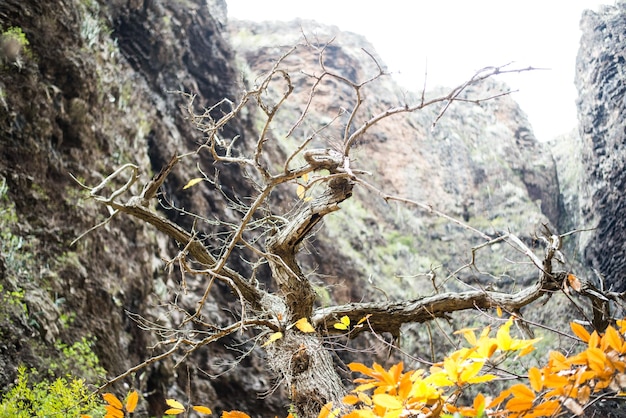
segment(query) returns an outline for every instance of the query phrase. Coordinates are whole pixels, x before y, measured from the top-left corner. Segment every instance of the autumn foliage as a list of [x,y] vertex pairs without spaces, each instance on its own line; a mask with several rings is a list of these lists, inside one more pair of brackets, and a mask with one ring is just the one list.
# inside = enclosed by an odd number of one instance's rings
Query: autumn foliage
[[[616,321],[616,327],[610,326],[601,334],[587,331],[585,327],[575,322],[570,323],[575,338],[585,345],[583,350],[569,356],[557,351],[550,352],[546,363],[542,368],[532,367],[512,385],[496,394],[485,391],[484,383],[503,379],[497,367],[507,359],[517,359],[532,352],[538,339],[519,339],[511,336],[510,330],[516,318],[511,316],[493,335],[491,327],[485,327],[478,334],[475,328],[462,329],[456,332],[465,338],[467,346],[458,349],[427,369],[405,370],[402,361],[386,369],[375,362],[370,368],[360,363],[349,363],[350,370],[361,375],[354,380],[356,387],[343,398],[344,405],[325,404],[317,418],[339,417],[344,418],[370,418],[377,417],[394,418],[415,416],[426,417],[505,417],[509,418],[556,417],[562,415],[582,415],[586,406],[602,395],[626,396],[626,320]],[[133,411],[137,403],[137,391],[129,394],[125,405],[111,393],[103,394],[107,411],[106,418],[122,418]],[[212,411],[206,406],[186,406],[173,399],[168,399],[167,414],[176,415],[192,410],[198,413],[210,415]],[[249,414],[239,411],[222,412],[221,418],[250,418]],[[474,393],[473,402],[465,403],[467,393]]]

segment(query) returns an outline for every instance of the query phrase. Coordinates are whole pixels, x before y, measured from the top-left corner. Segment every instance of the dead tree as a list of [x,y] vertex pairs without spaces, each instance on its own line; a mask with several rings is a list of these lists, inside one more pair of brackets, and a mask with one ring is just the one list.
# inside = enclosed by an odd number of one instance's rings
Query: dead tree
[[[200,114],[195,114],[190,105],[190,117],[206,138],[194,154],[176,155],[137,195],[127,196],[137,180],[140,168],[130,164],[121,167],[98,185],[89,188],[92,198],[109,208],[111,218],[119,214],[130,215],[152,226],[178,243],[181,249],[171,264],[177,262],[183,272],[205,277],[205,292],[194,313],[187,314],[176,337],[161,341],[163,353],[133,368],[110,383],[175,352],[190,353],[235,332],[246,331],[267,351],[268,366],[280,376],[289,389],[294,410],[301,417],[315,417],[323,405],[329,402],[340,406],[346,391],[336,371],[330,354],[322,342],[329,334],[341,332],[332,326],[345,315],[353,324],[362,323],[348,331],[351,338],[362,332],[397,334],[404,323],[423,322],[461,310],[499,307],[512,312],[562,288],[567,281],[567,273],[553,270],[552,261],[560,247],[560,236],[548,233],[546,256],[541,260],[512,234],[494,237],[480,233],[485,245],[505,241],[526,255],[535,264],[538,273],[536,283],[513,294],[482,290],[459,293],[442,293],[414,300],[369,303],[363,302],[315,309],[316,292],[296,261],[296,255],[326,215],[340,209],[340,203],[350,198],[355,187],[370,187],[358,167],[353,166],[351,152],[356,142],[381,120],[403,114],[419,111],[430,106],[440,106],[441,116],[455,100],[480,102],[494,97],[468,98],[462,95],[466,88],[502,72],[530,70],[509,70],[495,67],[482,70],[467,82],[439,97],[427,100],[423,94],[417,102],[389,108],[375,115],[366,117],[360,113],[364,102],[363,88],[385,76],[381,68],[366,81],[353,81],[326,67],[323,47],[319,50],[319,73],[308,75],[310,90],[301,115],[293,124],[290,134],[308,114],[312,102],[321,85],[329,80],[349,86],[353,93],[353,105],[344,111],[343,118],[335,117],[331,123],[343,123],[340,147],[316,148],[312,145],[319,131],[304,139],[284,161],[267,161],[266,150],[272,121],[295,90],[291,77],[281,64],[294,50],[284,55],[269,72],[235,102],[226,99]],[[209,154],[216,168],[226,164],[237,164],[243,169],[256,192],[245,206],[238,200],[242,215],[218,251],[211,251],[193,232],[178,225],[156,210],[155,200],[165,179],[179,161],[202,154]],[[239,300],[238,320],[227,326],[203,323],[202,315],[207,299],[215,281],[225,283]],[[255,144],[238,145],[237,138],[222,138],[223,128],[251,105],[265,118]],[[271,279],[279,291],[272,293],[259,287],[253,277],[248,277],[231,267],[231,258],[238,247],[246,248],[255,258],[250,263],[267,263],[271,271]],[[270,203],[270,194],[283,185],[297,183],[308,176],[310,182],[301,186],[302,198],[282,212]],[[209,330],[200,339],[183,331],[183,325],[196,323]],[[423,204],[381,193],[381,198],[419,206]],[[204,174],[188,185],[201,181],[214,182],[219,189],[219,179]],[[603,307],[604,296],[597,292],[594,296]],[[124,185],[116,189],[112,186],[127,176]],[[312,324],[312,330],[298,324]],[[103,191],[115,189],[107,196]],[[451,222],[463,223],[450,217]]]

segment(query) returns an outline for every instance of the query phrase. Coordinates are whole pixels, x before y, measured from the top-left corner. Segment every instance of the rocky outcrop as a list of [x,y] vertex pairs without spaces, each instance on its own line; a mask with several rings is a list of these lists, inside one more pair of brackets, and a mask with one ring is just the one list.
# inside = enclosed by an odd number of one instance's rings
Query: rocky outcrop
[[623,166],[626,159],[626,134],[624,128],[626,124],[626,84],[624,75],[626,70],[626,3],[619,2],[614,6],[602,6],[597,12],[586,11],[581,19],[582,36],[576,71],[576,83],[579,91],[578,108],[580,125],[579,132],[582,143],[582,160],[585,171],[584,185],[580,193],[584,227],[596,229],[583,235],[580,245],[586,261],[606,282],[607,287],[617,291],[626,291],[626,201],[624,197],[626,190],[626,171]]
[[[123,216],[111,220],[109,230],[97,229],[71,246],[73,240],[109,216],[108,211],[86,198],[75,179],[93,186],[121,165],[131,163],[140,167],[140,185],[156,172],[175,154],[194,150],[202,139],[184,114],[189,98],[175,91],[192,92],[198,109],[236,95],[237,77],[232,62],[232,50],[222,34],[226,10],[224,2],[102,1],[62,0],[47,2],[9,0],[0,4],[0,34],[16,27],[17,41],[3,37],[0,52],[0,172],[2,255],[0,262],[3,307],[0,313],[0,331],[2,336],[0,386],[7,389],[21,363],[42,370],[58,359],[61,344],[72,344],[83,336],[96,337],[95,350],[110,378],[150,357],[158,333],[139,330],[129,313],[149,319],[163,315],[153,309],[171,297],[167,289],[177,289],[178,276],[165,274],[161,258],[174,256],[178,249],[155,234],[152,229]],[[189,360],[203,371],[223,375],[212,383],[193,378],[195,402],[231,409],[239,407],[239,394],[269,391],[273,384],[260,363],[239,363],[239,373],[228,373],[228,361],[236,356],[222,346],[214,345],[212,354]],[[193,193],[180,191],[197,163],[210,171],[211,157],[200,154],[197,159],[179,167],[164,185],[162,203],[202,213],[229,213],[224,195],[201,185]],[[149,395],[145,415],[160,415],[165,407],[164,399],[188,391],[187,369],[167,363],[154,365],[128,383]],[[246,409],[268,415],[282,415],[283,405],[279,396],[269,401],[250,399]],[[236,166],[222,169],[224,193],[241,178]],[[214,292],[222,307],[231,302],[229,292]],[[170,210],[171,216],[187,226],[192,220]],[[232,126],[244,141],[248,130],[243,126]],[[216,366],[212,358],[220,358],[222,363]],[[167,316],[164,325],[177,319]],[[58,370],[78,374],[80,370]]]

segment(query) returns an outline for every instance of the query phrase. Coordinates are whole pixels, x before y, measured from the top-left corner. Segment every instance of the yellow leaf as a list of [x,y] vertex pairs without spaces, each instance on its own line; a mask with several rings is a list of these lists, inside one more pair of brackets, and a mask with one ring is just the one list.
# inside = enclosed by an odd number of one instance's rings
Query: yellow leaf
[[177,415],[182,413],[185,412],[185,407],[179,402],[174,399],[166,399],[166,401],[167,405],[171,407],[171,408],[165,411],[165,414],[170,415]]
[[134,389],[128,396],[126,403],[126,411],[130,413],[134,412],[138,402],[138,392]]
[[372,406],[373,403],[371,398],[366,394],[361,392],[360,391],[357,395],[360,401],[365,404],[369,406]]
[[164,413],[167,415],[177,415],[182,413],[186,411],[184,409],[170,408],[171,409],[167,409]]
[[[451,386],[455,384],[449,377],[445,371],[440,371],[442,372],[432,373],[431,375],[424,379],[424,381],[434,386],[439,387],[444,387]],[[418,386],[423,390],[423,388],[418,380],[415,385],[414,383],[414,388]]]
[[463,367],[458,374],[458,383],[462,384],[468,382],[478,374],[482,368],[484,363],[479,361],[477,361]]
[[187,189],[203,181],[205,179],[203,178],[194,178],[190,180],[189,180],[185,186],[184,185],[183,190]]
[[374,404],[383,408],[393,410],[402,409],[402,402],[395,396],[384,393],[373,394],[372,400]]
[[105,393],[102,395],[105,401],[110,405],[119,410],[122,410],[123,406],[122,402],[113,394],[111,393]]
[[296,193],[299,199],[303,199],[305,198],[306,188],[302,185],[298,184],[297,186]]
[[345,330],[349,329],[350,323],[350,318],[346,315],[344,315],[341,319],[340,317],[340,321],[341,322],[333,324],[334,328],[341,330]]
[[183,404],[179,402],[174,399],[166,399],[166,404],[171,407],[174,408],[180,409],[184,409],[184,408]]
[[502,316],[502,308],[499,306],[497,306],[496,309],[497,316],[501,318]]
[[476,337],[474,331],[478,328],[465,328],[454,332],[454,334],[462,334],[467,341],[473,346],[477,344],[477,342]]
[[283,337],[283,333],[281,332],[276,332],[272,334],[271,334],[268,339],[262,346],[264,347],[269,345]]
[[467,383],[471,384],[475,384],[487,382],[491,381],[497,378],[497,376],[492,374],[485,374],[483,375],[474,377],[466,380]]
[[309,178],[309,173],[306,173],[302,175],[301,178],[305,183],[308,182]]
[[510,332],[510,328],[513,322],[512,316],[507,322],[498,329],[496,336],[498,346],[501,350],[506,351],[510,350],[513,340],[509,333]]
[[580,338],[580,339],[586,343],[589,341],[590,335],[588,331],[581,325],[575,322],[570,322],[570,326],[575,335]]
[[358,321],[357,325],[361,325],[361,324],[369,319],[372,315],[373,314],[367,314],[366,316],[362,318]]
[[212,412],[210,408],[203,406],[192,406],[192,409],[197,412],[199,413],[206,414],[212,414]]
[[315,332],[315,328],[308,322],[307,318],[304,318],[304,317],[296,321],[295,325],[297,329],[304,333],[310,333]]

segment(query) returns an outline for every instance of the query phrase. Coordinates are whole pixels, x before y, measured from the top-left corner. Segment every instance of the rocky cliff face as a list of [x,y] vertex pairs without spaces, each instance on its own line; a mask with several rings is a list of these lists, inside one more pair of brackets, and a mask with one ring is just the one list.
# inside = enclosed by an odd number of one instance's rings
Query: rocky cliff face
[[586,11],[581,20],[583,35],[577,60],[576,81],[579,92],[578,104],[580,125],[579,132],[582,143],[582,160],[586,176],[581,192],[581,207],[586,227],[597,228],[584,236],[581,246],[585,259],[598,274],[606,279],[606,285],[616,291],[626,291],[626,205],[624,197],[626,189],[626,172],[623,167],[626,156],[625,109],[626,85],[624,74],[626,70],[626,3],[620,1],[614,6],[602,6],[598,12]]
[[[6,0],[0,6],[0,95],[0,280],[3,300],[0,309],[0,388],[13,381],[19,362],[42,369],[59,357],[59,341],[69,345],[87,334],[97,338],[95,349],[110,377],[148,358],[159,335],[153,330],[139,330],[127,312],[173,324],[176,316],[163,317],[158,305],[177,297],[179,275],[165,274],[162,259],[174,256],[178,250],[148,227],[122,216],[71,245],[74,239],[110,215],[87,198],[69,174],[92,186],[123,164],[138,164],[142,183],[174,155],[195,149],[201,139],[185,115],[188,97],[172,91],[195,93],[197,109],[237,96],[245,81],[250,83],[289,47],[299,42],[303,27],[310,43],[321,44],[338,35],[325,52],[327,66],[356,81],[370,78],[378,69],[363,47],[375,57],[375,51],[362,37],[306,22],[259,24],[233,22],[229,35],[223,1],[113,1],[57,0],[49,2]],[[481,251],[474,267],[449,275],[469,260],[471,247],[482,241],[476,234],[431,213],[437,209],[491,235],[510,230],[533,247],[538,225],[561,226],[564,208],[577,207],[570,197],[560,197],[555,165],[548,149],[536,140],[522,110],[507,96],[492,101],[454,104],[431,130],[441,107],[384,121],[358,144],[354,157],[358,167],[373,174],[366,179],[381,190],[420,202],[422,206],[389,204],[367,188],[357,188],[357,198],[344,203],[341,211],[331,215],[302,262],[319,283],[321,302],[420,296],[449,287],[492,286],[504,289],[536,278],[533,269],[503,260],[525,260],[504,245]],[[175,369],[168,363],[151,365],[131,383],[148,395],[148,414],[157,415],[163,411],[165,397],[186,393],[189,379],[195,401],[219,408],[252,410],[261,415],[283,415],[287,395],[279,391],[265,400],[248,395],[273,391],[273,378],[264,371],[261,355],[249,357],[230,373],[229,364],[237,354],[216,343]],[[587,218],[596,220],[604,233],[591,240],[586,255],[605,275],[621,267],[621,259],[600,257],[609,243],[618,243],[621,219],[609,215],[619,207],[617,190],[623,191],[618,155],[620,138],[615,120],[621,116],[608,104],[600,110],[589,108],[589,119],[583,122],[586,161],[597,190],[586,205]],[[190,191],[181,190],[196,164],[209,171],[211,157],[204,155],[177,168],[164,187],[166,202],[201,214],[230,211],[224,195],[201,184]],[[298,116],[310,82],[298,71],[315,71],[318,62],[306,47],[300,47],[285,62],[292,70],[297,90],[272,131],[275,157],[282,158],[298,141],[285,139],[286,126]],[[580,69],[581,103],[597,103],[599,95],[620,99],[619,60],[606,51]],[[292,136],[304,138],[354,102],[353,92],[335,84],[325,85],[312,105],[311,115]],[[389,77],[365,89],[367,114],[420,98],[400,90]],[[224,134],[241,136],[243,145],[255,132],[258,121],[254,113]],[[228,167],[220,173],[225,192],[244,183],[238,167]],[[470,97],[484,97],[502,92],[506,87],[493,80],[467,91]],[[593,34],[618,38],[618,25],[611,31],[591,13],[586,17]],[[320,147],[335,147],[340,135],[334,124],[315,140]],[[226,290],[210,294],[215,307],[234,302]],[[204,283],[189,280],[190,310]],[[189,228],[191,219],[171,210],[168,215]],[[291,190],[275,200],[296,199]],[[221,376],[215,380],[204,379],[202,372]],[[594,70],[596,63],[605,63],[606,71]],[[609,80],[608,87],[597,84],[598,78]],[[228,313],[215,310],[216,321]],[[14,36],[6,35],[10,28],[18,28]]]
[[[152,308],[169,299],[168,288],[177,289],[177,276],[164,275],[162,257],[171,257],[178,251],[148,228],[130,219],[113,219],[110,228],[93,231],[72,246],[71,241],[110,215],[87,198],[70,174],[85,184],[96,185],[123,163],[139,165],[142,184],[175,154],[195,149],[200,137],[185,116],[188,98],[173,91],[193,92],[199,108],[236,95],[237,78],[230,47],[222,35],[224,21],[213,16],[225,16],[224,2],[111,1],[107,2],[63,0],[44,2],[26,2],[19,0],[0,3],[0,33],[4,33],[0,55],[0,167],[2,250],[0,277],[3,301],[0,329],[2,335],[0,387],[5,388],[15,378],[17,366],[23,363],[41,370],[58,361],[61,343],[70,345],[85,335],[96,337],[95,349],[110,378],[149,357],[156,334],[139,330],[128,312],[154,319]],[[194,389],[199,402],[236,409],[237,394],[268,391],[272,382],[255,363],[241,364],[242,373],[229,374],[208,385],[198,379]],[[148,394],[148,412],[152,417],[164,411],[164,398],[186,390],[186,367],[174,370],[169,363],[152,366],[131,384]],[[224,196],[201,187],[194,194],[182,192],[190,167],[180,166],[164,187],[168,202],[202,213],[227,212]],[[284,405],[250,399],[250,409],[279,413]],[[223,172],[225,189],[240,177],[236,167]],[[217,346],[220,358],[226,363],[234,355]],[[205,356],[203,370],[216,374],[224,370],[211,369]],[[196,163],[210,165],[210,158],[199,158]],[[245,139],[246,129],[242,127],[236,131]],[[6,35],[12,27],[18,37]]]

